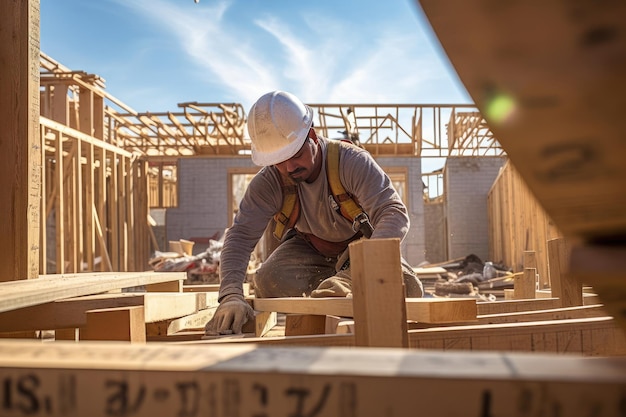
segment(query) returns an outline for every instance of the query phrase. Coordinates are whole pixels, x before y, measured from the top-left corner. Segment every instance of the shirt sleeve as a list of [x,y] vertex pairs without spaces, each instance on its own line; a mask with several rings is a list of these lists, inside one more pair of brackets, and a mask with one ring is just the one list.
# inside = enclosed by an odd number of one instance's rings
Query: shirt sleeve
[[273,167],[265,167],[255,175],[248,186],[240,204],[232,226],[226,231],[224,243],[220,258],[220,284],[219,299],[231,294],[238,294],[243,295],[243,283],[245,279],[251,253],[263,234],[270,220],[282,205],[282,192],[278,172]]

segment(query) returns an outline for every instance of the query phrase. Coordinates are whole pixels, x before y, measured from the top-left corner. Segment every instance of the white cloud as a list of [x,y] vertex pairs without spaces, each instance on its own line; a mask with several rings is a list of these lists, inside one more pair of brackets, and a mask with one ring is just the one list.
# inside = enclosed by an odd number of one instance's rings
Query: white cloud
[[118,4],[131,9],[165,31],[165,36],[173,37],[192,65],[198,69],[192,72],[203,74],[195,82],[206,83],[198,89],[218,88],[243,104],[246,109],[262,94],[272,89],[286,89],[308,102],[344,103],[349,102],[387,103],[420,101],[418,94],[428,83],[443,82],[443,89],[453,90],[452,81],[445,80],[446,71],[431,48],[425,47],[428,41],[418,30],[408,35],[391,24],[383,31],[372,28],[357,28],[356,23],[321,14],[293,17],[288,21],[276,14],[267,14],[248,22],[239,20],[235,28],[226,18],[227,13],[236,13],[234,2],[220,1],[201,7],[185,7],[162,0],[116,0]]

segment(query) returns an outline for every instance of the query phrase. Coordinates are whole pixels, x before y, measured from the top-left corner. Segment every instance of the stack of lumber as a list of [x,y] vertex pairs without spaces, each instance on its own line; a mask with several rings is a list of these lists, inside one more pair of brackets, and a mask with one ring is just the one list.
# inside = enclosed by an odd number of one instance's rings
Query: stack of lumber
[[[0,284],[0,332],[51,329],[73,341],[56,340],[52,343],[23,340],[0,340],[0,373],[3,383],[3,412],[10,417],[43,413],[48,416],[83,415],[339,415],[378,416],[384,414],[413,415],[416,407],[430,415],[516,415],[529,410],[558,409],[569,416],[584,416],[600,403],[608,415],[617,415],[624,393],[626,359],[626,337],[600,304],[563,307],[563,300],[555,297],[523,298],[493,302],[478,302],[474,299],[404,299],[398,239],[356,241],[350,246],[353,280],[353,298],[311,298],[249,299],[257,313],[247,334],[204,339],[202,328],[215,311],[217,285],[183,287],[184,273],[79,274]],[[279,311],[286,319],[281,335],[271,335]],[[147,291],[130,293],[118,290],[139,285]],[[446,401],[452,390],[460,401]]]
[[516,275],[515,286],[506,300],[489,302],[468,298],[405,298],[400,276],[399,242],[396,238],[355,243],[350,247],[353,264],[354,293],[352,298],[289,298],[257,299],[250,295],[248,283],[244,287],[248,301],[255,311],[255,317],[244,328],[244,334],[212,337],[204,336],[204,326],[213,316],[218,305],[217,297],[219,285],[182,285],[186,275],[182,272],[98,273],[44,276],[34,280],[0,283],[0,336],[31,338],[38,332],[54,330],[54,340],[96,340],[138,342],[170,342],[191,344],[251,343],[308,346],[352,346],[511,351],[571,353],[587,356],[610,356],[626,354],[626,337],[593,293],[583,297],[583,288],[559,276],[559,241],[548,246],[556,249],[551,260],[554,291],[536,290],[536,275],[533,268],[526,268],[523,274]]
[[[119,340],[144,342],[151,331],[173,332],[189,321],[205,322],[211,318],[217,304],[217,292],[185,292],[182,283],[186,276],[185,272],[168,272],[158,273],[150,271],[133,273],[90,273],[42,276],[38,279],[0,283],[0,333],[10,336],[31,337],[35,331],[54,331],[55,339],[106,340]],[[130,288],[133,292],[122,292]]]

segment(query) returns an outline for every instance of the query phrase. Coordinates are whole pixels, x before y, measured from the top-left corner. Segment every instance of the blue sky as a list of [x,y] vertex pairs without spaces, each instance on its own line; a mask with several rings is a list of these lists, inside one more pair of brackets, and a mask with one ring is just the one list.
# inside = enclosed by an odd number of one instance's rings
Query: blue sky
[[262,0],[166,0],[41,0],[41,50],[67,67],[99,75],[106,81],[106,91],[138,112],[156,112],[176,110],[179,102],[241,103],[247,111],[256,98],[268,91],[278,89],[290,91],[309,103],[375,103],[464,104],[472,101],[448,61],[415,0],[316,0],[310,1]]

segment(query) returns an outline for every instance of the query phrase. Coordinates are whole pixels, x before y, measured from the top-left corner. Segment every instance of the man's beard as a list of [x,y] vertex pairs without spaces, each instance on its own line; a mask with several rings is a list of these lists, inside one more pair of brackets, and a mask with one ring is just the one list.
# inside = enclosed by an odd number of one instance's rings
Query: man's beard
[[298,168],[297,170],[290,173],[289,172],[289,176],[294,182],[298,183],[300,182],[304,182],[307,178],[304,176],[298,175],[306,172],[306,168]]

